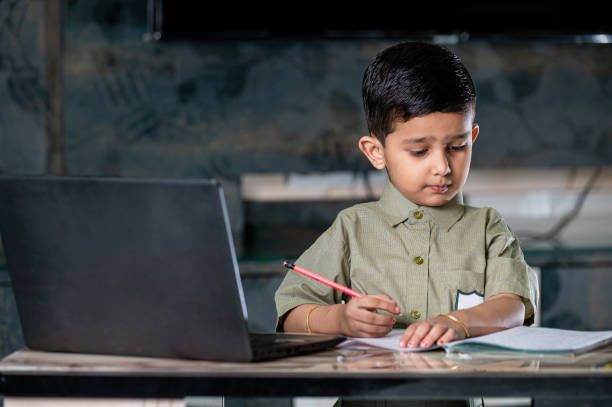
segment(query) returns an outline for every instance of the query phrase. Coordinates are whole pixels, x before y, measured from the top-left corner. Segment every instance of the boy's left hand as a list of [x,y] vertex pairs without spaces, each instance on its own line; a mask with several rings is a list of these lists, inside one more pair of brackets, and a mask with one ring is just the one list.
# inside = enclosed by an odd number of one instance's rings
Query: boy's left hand
[[448,319],[443,317],[436,317],[413,323],[406,329],[400,340],[400,347],[428,347],[436,343],[440,345],[451,341],[465,338],[465,331],[459,325]]

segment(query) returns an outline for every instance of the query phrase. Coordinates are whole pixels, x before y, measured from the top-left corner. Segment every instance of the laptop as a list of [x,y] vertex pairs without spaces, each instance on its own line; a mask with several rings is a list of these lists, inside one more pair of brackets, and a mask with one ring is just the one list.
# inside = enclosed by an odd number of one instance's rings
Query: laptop
[[0,232],[26,346],[34,350],[244,362],[256,361],[325,350],[345,340],[343,336],[281,333],[249,333],[247,324],[248,316],[222,186],[214,179],[158,179],[37,176],[7,177],[0,177]]

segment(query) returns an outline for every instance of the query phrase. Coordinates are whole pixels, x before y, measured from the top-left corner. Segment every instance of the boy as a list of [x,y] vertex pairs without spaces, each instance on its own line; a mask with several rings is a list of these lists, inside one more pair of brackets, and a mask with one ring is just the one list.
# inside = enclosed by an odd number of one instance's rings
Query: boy
[[275,294],[278,316],[277,330],[331,333],[354,337],[384,336],[394,328],[406,328],[400,342],[403,347],[426,347],[468,337],[481,335],[531,322],[534,316],[535,292],[518,240],[495,209],[463,206],[461,192],[469,171],[473,143],[480,132],[475,122],[476,93],[470,75],[457,56],[442,46],[407,42],[383,50],[366,69],[362,83],[363,99],[369,134],[359,140],[358,145],[375,169],[387,171],[388,179],[380,200],[356,205],[341,211],[332,225],[297,259],[296,264],[364,293],[365,297],[347,298],[338,291],[294,272],[288,273]]

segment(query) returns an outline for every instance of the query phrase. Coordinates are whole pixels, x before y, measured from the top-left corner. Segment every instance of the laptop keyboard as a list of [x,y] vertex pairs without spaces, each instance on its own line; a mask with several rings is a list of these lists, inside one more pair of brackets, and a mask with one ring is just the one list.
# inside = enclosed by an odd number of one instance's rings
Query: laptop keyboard
[[303,334],[283,333],[249,333],[253,355],[253,359],[258,361],[263,360],[320,351],[327,349],[343,341],[345,337],[331,335],[325,336]]

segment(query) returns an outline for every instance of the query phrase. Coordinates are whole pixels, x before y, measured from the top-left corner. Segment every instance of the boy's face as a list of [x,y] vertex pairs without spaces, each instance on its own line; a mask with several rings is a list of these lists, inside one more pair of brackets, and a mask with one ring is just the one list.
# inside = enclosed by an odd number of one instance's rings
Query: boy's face
[[381,170],[386,168],[389,177],[394,186],[409,200],[419,205],[440,206],[455,197],[466,181],[471,161],[472,145],[478,135],[479,127],[473,123],[473,111],[464,114],[436,112],[413,118],[405,122],[396,122],[392,133],[387,135],[384,146],[373,136],[362,137],[359,142],[359,146],[375,168]]

